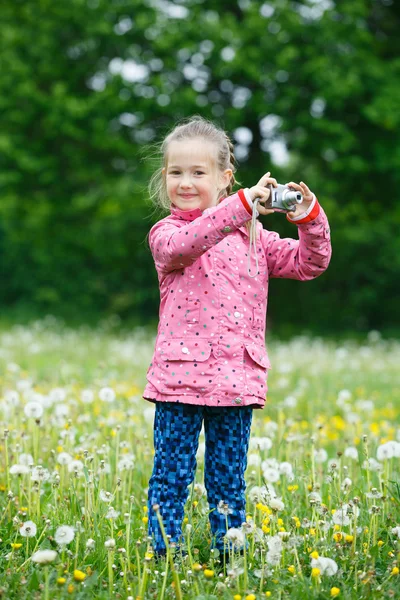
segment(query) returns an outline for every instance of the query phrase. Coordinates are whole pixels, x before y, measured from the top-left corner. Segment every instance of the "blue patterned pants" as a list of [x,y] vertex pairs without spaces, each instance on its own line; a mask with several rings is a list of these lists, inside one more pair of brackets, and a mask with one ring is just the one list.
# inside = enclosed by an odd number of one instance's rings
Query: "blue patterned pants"
[[[228,527],[240,527],[246,519],[245,482],[244,475],[247,464],[247,456],[253,409],[249,407],[216,407],[198,406],[172,402],[157,402],[154,423],[154,445],[155,451],[153,471],[149,483],[148,504],[149,514],[149,535],[152,537],[155,551],[161,553],[166,550],[157,518],[152,506],[158,504],[166,532],[171,536],[169,541],[178,543],[181,539],[184,508],[189,493],[188,486],[194,481],[199,436],[204,418],[205,440],[205,484],[210,511],[209,515],[214,547],[220,550],[224,549],[224,538],[228,519]],[[218,505],[221,500],[229,505],[230,514],[226,516],[217,510]]]

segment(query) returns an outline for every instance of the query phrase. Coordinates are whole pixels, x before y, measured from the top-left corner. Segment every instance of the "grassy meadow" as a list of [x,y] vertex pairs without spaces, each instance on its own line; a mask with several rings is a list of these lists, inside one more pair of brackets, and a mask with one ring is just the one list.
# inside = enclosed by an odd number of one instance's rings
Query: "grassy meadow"
[[[154,406],[141,398],[155,334],[142,329],[120,333],[111,320],[93,329],[83,327],[72,330],[50,317],[27,326],[3,327],[0,332],[0,598],[13,599],[103,598],[144,599],[190,598],[247,600],[294,598],[400,598],[400,343],[372,332],[362,341],[333,342],[301,336],[284,343],[271,339],[268,348],[272,363],[269,379],[268,404],[264,410],[255,411],[247,473],[247,520],[241,529],[227,530],[227,540],[235,547],[227,564],[222,564],[217,551],[210,552],[207,497],[203,485],[204,436],[199,446],[197,475],[189,494],[183,526],[185,541],[179,553],[170,548],[167,559],[155,559],[147,533],[147,486],[152,466],[152,426]],[[220,510],[226,510],[230,498],[224,498]],[[246,542],[245,554],[238,550]]]

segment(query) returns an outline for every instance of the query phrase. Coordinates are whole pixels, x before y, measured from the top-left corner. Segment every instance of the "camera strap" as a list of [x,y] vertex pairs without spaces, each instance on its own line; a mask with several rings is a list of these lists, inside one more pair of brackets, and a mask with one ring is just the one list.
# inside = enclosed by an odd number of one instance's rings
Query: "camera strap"
[[[257,220],[258,212],[257,207],[258,201],[254,200],[252,204],[252,215],[250,233],[250,242],[247,263],[247,268],[249,277],[253,278],[258,275],[258,265],[257,242]],[[251,258],[252,250],[254,250],[255,259],[256,263],[256,270],[255,275],[251,274]]]

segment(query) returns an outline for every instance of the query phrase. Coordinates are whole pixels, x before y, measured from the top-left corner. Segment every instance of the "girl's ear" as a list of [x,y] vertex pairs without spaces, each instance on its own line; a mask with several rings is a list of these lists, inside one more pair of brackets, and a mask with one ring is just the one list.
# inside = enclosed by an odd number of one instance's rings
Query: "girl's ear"
[[223,189],[227,188],[231,180],[233,173],[234,172],[230,169],[226,169],[221,175],[221,186]]

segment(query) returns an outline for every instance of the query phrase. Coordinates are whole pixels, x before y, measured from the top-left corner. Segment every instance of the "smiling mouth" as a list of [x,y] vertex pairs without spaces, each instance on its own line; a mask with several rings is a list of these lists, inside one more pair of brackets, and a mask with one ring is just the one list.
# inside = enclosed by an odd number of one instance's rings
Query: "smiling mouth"
[[191,198],[196,197],[196,194],[180,194],[180,197],[185,198]]

